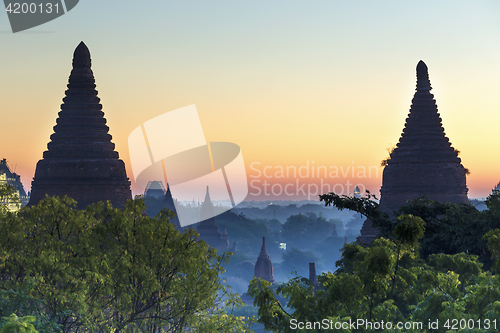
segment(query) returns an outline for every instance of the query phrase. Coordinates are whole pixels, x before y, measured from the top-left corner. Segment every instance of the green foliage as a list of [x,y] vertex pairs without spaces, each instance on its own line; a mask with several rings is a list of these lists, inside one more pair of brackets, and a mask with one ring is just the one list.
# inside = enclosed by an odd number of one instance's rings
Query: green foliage
[[492,259],[494,260],[493,269],[498,272],[500,269],[500,229],[494,229],[496,230],[491,230],[485,234],[484,238],[487,242],[487,246],[489,250],[492,254]]
[[288,314],[277,299],[274,292],[270,287],[271,283],[259,278],[255,278],[251,280],[249,287],[248,293],[254,300],[254,305],[258,307],[258,322],[265,325],[264,326],[266,330],[276,332],[291,332],[288,322],[291,318],[291,314]]
[[[420,329],[410,329],[406,332],[449,332],[443,325],[447,319],[455,318],[475,321],[477,329],[477,321],[494,320],[500,313],[500,282],[499,277],[483,271],[477,256],[462,253],[453,255],[443,254],[432,255],[425,261],[418,257],[418,239],[424,234],[424,221],[417,217],[409,215],[398,218],[399,225],[394,229],[395,241],[382,238],[376,239],[369,247],[363,247],[353,243],[345,245],[342,258],[337,264],[342,268],[335,273],[324,273],[318,277],[319,287],[312,286],[307,278],[294,278],[277,288],[276,293],[286,298],[286,307],[278,302],[268,283],[258,280],[253,280],[248,292],[254,297],[259,310],[259,322],[263,324],[267,330],[275,332],[293,332],[290,328],[290,320],[315,322],[326,318],[342,322],[360,319],[381,322],[422,322],[424,326]],[[436,331],[428,327],[428,323],[437,320],[442,324]],[[359,328],[350,331],[357,332],[372,330]],[[321,332],[325,330],[309,330],[306,332]],[[496,244],[494,236],[490,236],[491,241]],[[377,330],[376,331],[391,332],[394,330]]]
[[391,155],[396,148],[394,145],[386,149],[389,155],[386,159],[382,160],[380,166],[383,167],[387,166],[390,159],[391,159]]
[[[500,192],[494,191],[485,202],[489,210],[480,211],[470,204],[463,204],[441,203],[424,198],[409,201],[407,206],[402,207],[398,212],[394,212],[395,216],[408,215],[421,218],[425,223],[425,231],[420,243],[420,253],[423,258],[427,258],[430,254],[439,253],[453,254],[463,252],[479,256],[479,261],[483,263],[488,270],[491,265],[492,261],[487,251],[486,240],[483,236],[489,231],[500,227]],[[388,215],[380,211],[380,207],[374,200],[375,196],[369,194],[365,197],[359,198],[344,196],[340,197],[334,193],[320,195],[320,200],[324,201],[326,205],[333,205],[340,209],[347,209],[358,212],[372,221],[374,226],[379,228],[379,236],[391,239],[395,237],[394,230],[398,223],[390,219]]]
[[27,316],[19,318],[16,314],[12,314],[7,317],[5,323],[0,330],[0,333],[39,333],[31,323],[37,319],[32,316]]
[[411,215],[402,215],[397,218],[397,222],[393,232],[398,244],[413,247],[417,246],[419,240],[424,236],[425,226],[425,222],[419,217],[415,217]]
[[0,317],[6,317],[10,314],[15,313],[30,314],[36,317],[34,324],[35,327],[39,333],[51,332],[61,332],[61,327],[54,320],[50,320],[42,308],[42,301],[28,295],[29,291],[35,287],[30,282],[25,285],[21,285],[19,290],[0,290]]
[[[312,286],[308,279],[294,278],[277,288],[276,296],[265,283],[253,281],[249,289],[259,308],[259,321],[271,332],[291,332],[290,320],[294,319],[312,322],[328,318],[334,321],[355,321],[359,319],[381,322],[421,322],[423,326],[406,329],[405,332],[457,332],[450,327],[444,327],[451,319],[464,320],[476,326],[458,331],[463,332],[498,331],[500,310],[500,276],[491,274],[500,268],[500,192],[494,192],[486,201],[488,210],[480,212],[471,205],[442,204],[424,198],[413,201],[396,213],[397,219],[391,220],[379,210],[378,204],[372,201],[373,196],[358,198],[341,197],[331,193],[320,197],[326,204],[357,211],[378,224],[381,236],[368,246],[352,243],[344,245],[341,259],[335,264],[340,268],[334,273],[324,273],[318,277],[319,286]],[[376,330],[356,328],[349,328],[344,331],[359,332],[371,332]],[[287,299],[283,304],[276,302],[280,294]],[[429,322],[439,322],[439,328],[430,327]],[[320,332],[325,330],[311,329],[306,332]],[[390,332],[395,330],[384,329],[375,331]],[[489,322],[490,328],[484,327]]]
[[373,226],[380,229],[383,236],[385,236],[391,233],[393,226],[388,215],[380,210],[379,204],[375,201],[376,199],[375,195],[370,194],[368,190],[366,196],[358,198],[354,197],[350,197],[346,195],[340,196],[332,192],[327,194],[320,195],[320,201],[324,201],[326,206],[334,206],[340,210],[349,209],[347,210],[356,211],[373,222]]
[[21,204],[19,197],[15,191],[15,189],[11,186],[4,184],[0,186],[0,214],[6,214],[8,211],[13,209],[16,210],[20,208]]
[[[143,214],[145,208],[142,200],[128,201],[125,210],[114,209],[110,204],[99,203],[89,206],[84,211],[76,210],[74,200],[67,198],[47,197],[36,206],[22,209],[20,213],[6,215],[0,222],[0,290],[2,294],[2,306],[19,314],[28,315],[34,308],[45,326],[52,325],[64,332],[91,331],[108,332],[178,332],[189,327],[198,327],[201,331],[201,324],[226,323],[222,332],[234,332],[229,323],[237,323],[236,319],[217,310],[217,304],[223,304],[222,299],[230,296],[219,276],[223,271],[222,263],[228,260],[226,256],[218,256],[215,249],[208,249],[206,243],[198,240],[198,234],[191,229],[180,234],[169,221],[171,215],[164,210],[154,219]],[[18,296],[28,301],[27,305],[20,303]]]

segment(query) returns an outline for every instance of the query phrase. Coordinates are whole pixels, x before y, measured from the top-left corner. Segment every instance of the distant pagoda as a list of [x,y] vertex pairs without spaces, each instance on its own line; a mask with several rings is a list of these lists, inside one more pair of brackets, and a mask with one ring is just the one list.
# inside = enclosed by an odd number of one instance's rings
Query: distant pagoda
[[[170,189],[168,182],[167,184],[167,189],[165,193],[164,198],[162,202],[164,207],[168,210],[172,211],[175,215],[175,217],[169,221],[175,226],[175,228],[180,231],[182,228],[180,224],[180,221],[178,217],[174,201]],[[159,184],[163,185],[161,182]]]
[[[462,165],[457,151],[452,146],[445,134],[434,98],[430,92],[431,88],[426,64],[421,60],[417,66],[417,85],[411,108],[399,142],[396,147],[391,153],[383,172],[383,181],[381,189],[380,206],[381,210],[391,215],[410,200],[425,196],[432,200],[441,202],[462,203],[468,203],[466,180],[466,170]],[[358,238],[361,242],[369,243],[377,236],[378,230],[373,228],[371,220],[366,220],[361,230],[361,234]]]
[[260,254],[255,265],[254,272],[254,276],[265,280],[269,282],[274,283],[275,281],[273,271],[273,266],[268,253],[265,242],[265,237],[263,237],[263,240]]
[[218,228],[215,223],[215,216],[213,204],[210,198],[208,185],[207,188],[205,199],[201,207],[201,211],[200,215],[202,223],[197,227],[197,231],[200,235],[200,238],[204,240],[207,244],[219,250],[223,251],[227,251],[229,248],[229,244],[228,240],[227,231],[225,231],[225,234],[221,234],[218,230]]
[[123,207],[127,199],[131,199],[130,182],[127,177],[123,161],[119,159],[118,152],[114,151],[115,146],[111,141],[112,137],[108,132],[109,128],[106,123],[98,95],[92,70],[90,52],[82,41],[74,51],[73,64],[68,86],[54,131],[48,144],[48,150],[43,153],[43,159],[38,161],[32,186],[31,197],[29,205],[35,205],[47,194],[51,196],[58,195],[68,195],[78,202],[78,208],[82,209],[92,203],[109,200],[114,206]]
[[[11,171],[5,158],[0,161],[0,186],[8,186],[12,187],[15,193],[19,199],[20,206],[24,206],[29,202],[29,197],[26,193],[20,179],[20,176],[14,172]],[[18,204],[10,200],[5,200],[4,202],[0,201],[0,204],[5,204],[10,211],[16,211],[20,208]]]
[[353,196],[356,198],[360,198],[361,196],[361,192],[358,186],[356,186],[354,190]]
[[166,192],[163,183],[160,181],[149,181],[147,185],[144,192],[144,197],[150,196],[151,197],[157,198],[161,198],[165,196]]

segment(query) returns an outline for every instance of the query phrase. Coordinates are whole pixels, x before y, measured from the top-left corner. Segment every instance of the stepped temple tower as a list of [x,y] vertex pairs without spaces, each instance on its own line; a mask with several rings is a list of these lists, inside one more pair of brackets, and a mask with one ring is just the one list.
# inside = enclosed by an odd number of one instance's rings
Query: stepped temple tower
[[261,251],[254,268],[254,276],[265,280],[269,282],[274,283],[275,281],[273,271],[273,266],[266,248],[265,241],[265,237],[263,237],[263,241]]
[[[445,134],[434,98],[430,92],[431,88],[426,64],[421,60],[417,66],[417,86],[405,127],[396,148],[392,151],[383,172],[383,180],[380,192],[380,209],[390,215],[411,200],[425,196],[432,200],[441,202],[462,203],[468,203],[466,180],[466,170],[462,165],[457,151],[452,146]],[[376,237],[378,230],[373,228],[371,220],[366,220],[361,230],[361,234],[358,239],[362,242],[369,243]]]
[[204,240],[207,244],[219,250],[223,251],[227,251],[229,247],[228,237],[227,235],[227,230],[224,235],[219,232],[217,227],[215,223],[215,217],[213,204],[210,197],[209,193],[209,189],[207,185],[207,189],[205,199],[201,207],[201,211],[200,215],[202,223],[197,227],[197,231],[200,235],[200,238]]
[[43,159],[38,161],[32,186],[31,197],[29,205],[35,205],[47,194],[51,196],[58,195],[67,195],[78,201],[78,209],[83,209],[88,205],[95,202],[109,200],[115,207],[122,207],[127,199],[131,199],[130,182],[127,177],[123,161],[119,159],[118,152],[114,151],[115,146],[111,141],[112,137],[108,132],[109,128],[106,123],[98,95],[92,70],[90,52],[82,41],[75,50],[73,60],[73,68],[70,75],[68,87],[54,131],[48,144],[48,150],[43,153]]

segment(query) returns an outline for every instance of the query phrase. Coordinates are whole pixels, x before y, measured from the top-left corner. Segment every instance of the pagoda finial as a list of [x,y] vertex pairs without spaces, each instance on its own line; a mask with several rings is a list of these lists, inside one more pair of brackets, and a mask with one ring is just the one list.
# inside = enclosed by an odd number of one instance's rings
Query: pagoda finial
[[269,256],[267,250],[265,243],[265,237],[263,237],[263,240],[261,249],[260,256]]
[[74,52],[73,59],[73,68],[89,68],[89,70],[91,66],[91,62],[90,51],[89,50],[83,41],[77,46],[77,47]]
[[209,191],[209,186],[207,186],[205,201],[211,201]]
[[419,92],[427,92],[431,90],[432,88],[430,84],[430,82],[428,74],[428,68],[425,63],[421,60],[418,62],[416,70],[417,72],[417,86],[416,90]]

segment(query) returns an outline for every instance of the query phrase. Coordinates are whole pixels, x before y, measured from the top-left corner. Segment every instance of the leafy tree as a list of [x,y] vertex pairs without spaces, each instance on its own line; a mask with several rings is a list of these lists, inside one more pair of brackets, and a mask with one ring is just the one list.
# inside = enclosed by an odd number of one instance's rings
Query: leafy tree
[[487,246],[490,251],[491,251],[492,255],[492,259],[494,260],[494,264],[493,269],[498,272],[500,268],[500,229],[495,229],[488,232],[487,232],[483,238],[487,241]]
[[[455,254],[463,252],[479,256],[479,261],[485,264],[486,270],[490,267],[492,262],[487,251],[486,240],[482,237],[490,230],[500,228],[500,192],[494,191],[485,202],[489,210],[480,211],[470,204],[441,203],[424,198],[409,201],[407,206],[401,207],[398,212],[394,212],[395,216],[410,215],[421,218],[425,223],[425,233],[420,242],[420,253],[424,259],[435,253]],[[326,205],[333,205],[340,209],[347,209],[355,211],[372,220],[374,226],[379,228],[379,236],[394,240],[393,232],[396,225],[395,221],[390,219],[386,213],[380,211],[378,203],[374,201],[375,197],[369,193],[366,197],[358,198],[344,196],[340,197],[334,193],[320,195],[320,200],[324,201]]]
[[381,211],[379,204],[375,201],[376,199],[375,195],[369,193],[369,191],[366,191],[366,196],[358,198],[356,197],[350,197],[346,195],[340,196],[332,192],[327,194],[320,195],[320,201],[324,201],[326,206],[334,206],[340,210],[346,209],[357,212],[366,218],[372,221],[374,227],[379,228],[382,236],[387,236],[392,233],[393,225],[387,213]]
[[[338,270],[334,273],[324,273],[318,277],[319,286],[312,286],[308,279],[296,278],[278,286],[276,296],[266,283],[256,279],[251,282],[249,291],[259,309],[259,321],[269,330],[275,332],[292,332],[290,325],[292,319],[307,321],[318,321],[327,318],[335,322],[362,319],[380,322],[422,322],[423,327],[409,328],[405,332],[456,332],[451,327],[451,318],[462,319],[475,326],[459,331],[472,332],[497,331],[500,312],[500,277],[492,274],[500,269],[500,193],[494,192],[486,201],[489,210],[480,212],[470,205],[441,204],[424,198],[414,201],[396,213],[397,219],[393,220],[380,211],[377,203],[372,201],[373,197],[358,198],[340,197],[331,193],[322,197],[326,204],[332,204],[341,209],[352,209],[371,219],[379,228],[381,236],[368,246],[352,243],[344,245],[341,259],[337,262]],[[357,327],[344,329],[353,332],[370,332],[375,330]],[[437,329],[429,327],[427,323],[437,321],[441,324]],[[310,328],[307,332],[321,332],[326,330]],[[286,297],[286,301],[279,303],[278,296]],[[391,332],[395,330],[386,329],[376,331]]]
[[[198,240],[198,234],[192,229],[180,234],[169,221],[170,215],[164,210],[154,218],[148,217],[143,214],[145,208],[142,200],[128,201],[123,211],[103,203],[94,204],[82,211],[74,209],[76,201],[68,198],[47,197],[36,206],[24,208],[17,214],[6,214],[0,221],[0,290],[4,292],[12,291],[26,295],[41,314],[41,320],[56,323],[62,332],[72,332],[93,330],[103,332],[179,332],[190,327],[199,327],[200,322],[208,323],[220,321],[235,323],[236,319],[214,310],[230,295],[219,276],[223,271],[222,263],[227,260],[227,256],[218,256],[215,249],[209,249],[205,242]],[[34,308],[21,305],[14,312],[25,315]],[[235,331],[226,324],[223,332]],[[4,299],[5,303],[12,308],[12,303]],[[236,331],[243,331],[243,326],[239,325]],[[212,317],[206,317],[213,311]]]
[[6,322],[0,330],[0,333],[39,333],[31,323],[37,319],[32,316],[28,316],[20,318],[15,314],[12,314],[6,318]]
[[13,187],[5,184],[1,185],[0,186],[0,214],[5,214],[7,211],[12,210],[16,210],[20,208],[21,202],[18,195]]
[[[422,219],[408,215],[399,217],[394,233],[394,241],[382,238],[376,239],[368,248],[353,243],[345,245],[342,258],[338,264],[342,268],[335,273],[324,273],[318,277],[319,287],[312,286],[309,280],[304,278],[295,278],[277,287],[277,297],[266,282],[258,279],[252,280],[249,290],[259,310],[259,322],[263,324],[267,330],[275,332],[292,332],[290,324],[292,320],[318,322],[326,318],[336,322],[355,321],[359,319],[381,322],[423,322],[423,327],[406,329],[406,332],[452,332],[444,326],[448,320],[454,318],[472,321],[476,325],[467,332],[483,332],[487,323],[491,326],[487,331],[494,331],[494,321],[500,313],[500,299],[499,277],[483,270],[477,256],[461,253],[453,255],[443,254],[433,254],[425,261],[418,257],[418,240],[424,233],[424,224]],[[498,237],[500,230],[495,230],[485,237],[492,252],[500,249]],[[395,330],[372,330],[359,327],[345,332],[391,332]],[[429,327],[427,323],[439,320],[440,326],[435,330]],[[286,298],[286,304],[277,302],[279,294]],[[306,332],[323,332],[325,329],[311,329]]]

